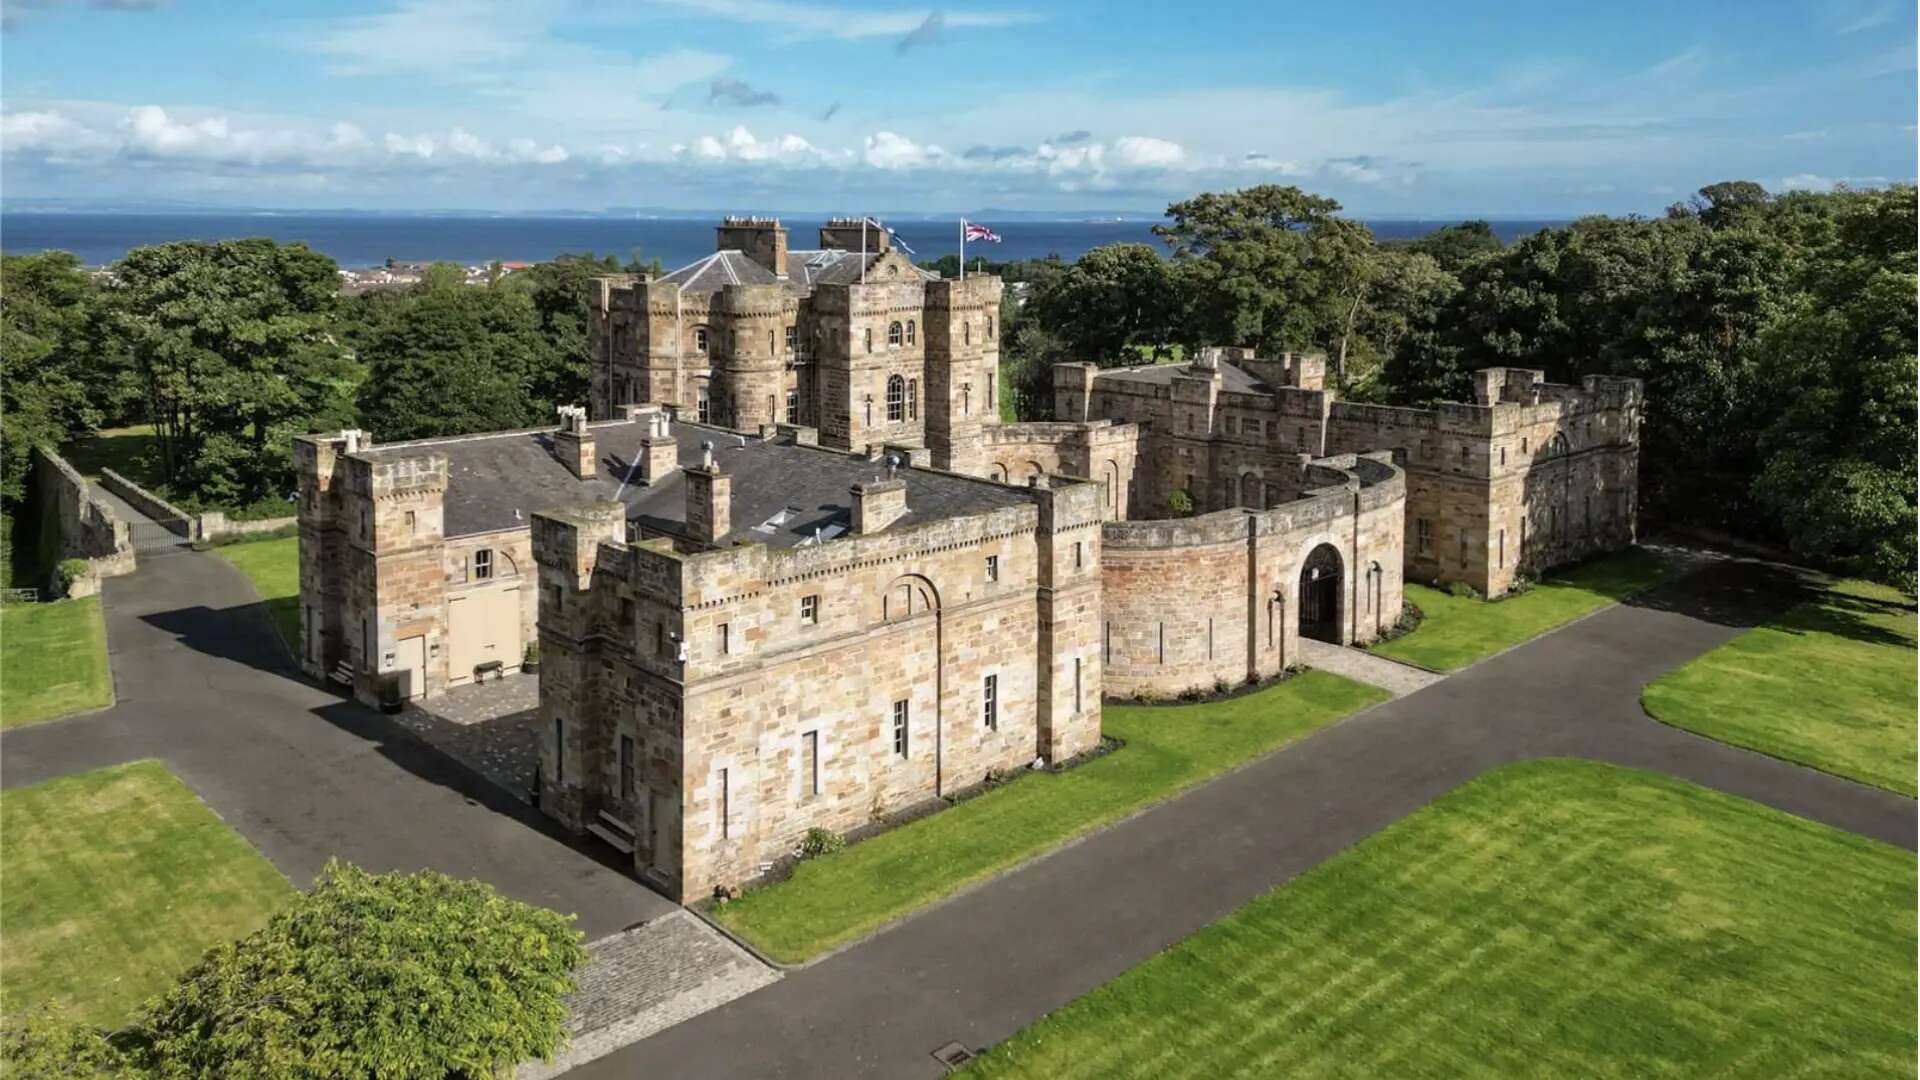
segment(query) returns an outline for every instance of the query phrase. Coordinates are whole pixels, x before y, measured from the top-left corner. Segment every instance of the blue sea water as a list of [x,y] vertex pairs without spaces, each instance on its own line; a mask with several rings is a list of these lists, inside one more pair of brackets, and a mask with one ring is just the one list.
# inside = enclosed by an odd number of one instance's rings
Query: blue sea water
[[[542,261],[567,252],[658,259],[672,269],[713,251],[715,220],[657,218],[355,215],[283,213],[144,213],[0,212],[0,249],[16,254],[56,249],[72,252],[90,266],[114,262],[133,247],[185,239],[209,240],[261,236],[284,242],[303,241],[347,267],[369,267],[391,258],[403,261],[445,260],[468,264],[502,261]],[[1144,217],[1125,221],[1018,220],[986,223],[1000,233],[1002,244],[970,243],[968,253],[994,262],[1059,255],[1070,261],[1094,246],[1123,242],[1158,243],[1149,231],[1156,220]],[[958,218],[944,221],[889,221],[922,263],[958,251]],[[1381,240],[1418,237],[1450,221],[1385,220],[1367,223]],[[793,248],[814,246],[820,219],[784,218]],[[1556,223],[1542,220],[1495,220],[1494,228],[1506,241]]]

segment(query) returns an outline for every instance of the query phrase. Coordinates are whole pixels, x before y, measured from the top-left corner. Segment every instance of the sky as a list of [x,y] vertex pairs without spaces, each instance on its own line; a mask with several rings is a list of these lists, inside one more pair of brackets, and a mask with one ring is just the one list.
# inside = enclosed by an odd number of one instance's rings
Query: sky
[[933,8],[851,0],[384,0],[361,3],[212,0],[0,0],[0,202],[179,200],[209,205],[296,208],[541,210],[646,207],[777,211],[1156,210],[1198,192],[1282,182],[1334,197],[1357,215],[1437,217],[1655,213],[1709,182],[1751,178],[1774,190],[1911,182],[1915,175],[1916,9],[1909,0],[1716,3],[1230,2],[988,0]]

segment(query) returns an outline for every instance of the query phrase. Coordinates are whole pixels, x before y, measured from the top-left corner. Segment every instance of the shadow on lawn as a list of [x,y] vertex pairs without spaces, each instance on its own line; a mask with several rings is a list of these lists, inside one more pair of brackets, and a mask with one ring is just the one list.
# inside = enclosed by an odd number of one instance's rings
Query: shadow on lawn
[[1912,607],[1891,601],[1839,592],[1822,592],[1808,598],[1812,602],[1799,607],[1780,619],[1777,628],[1792,633],[1825,633],[1869,644],[1914,649],[1916,641],[1911,633],[1903,635],[1871,620],[1893,617],[1904,618],[1911,626],[1915,616]]
[[1895,602],[1829,590],[1830,579],[1814,571],[1777,565],[1729,559],[1715,562],[1624,601],[1625,605],[1684,614],[1720,625],[1745,629],[1772,621],[1783,632],[1821,632],[1871,644],[1913,647],[1913,639],[1872,623],[1870,617],[1896,615],[1913,618],[1913,608]]

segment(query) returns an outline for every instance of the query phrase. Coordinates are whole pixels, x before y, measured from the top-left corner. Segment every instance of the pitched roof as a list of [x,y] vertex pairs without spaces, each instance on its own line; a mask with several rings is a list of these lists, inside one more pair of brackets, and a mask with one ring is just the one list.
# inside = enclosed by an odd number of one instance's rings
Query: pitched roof
[[[378,461],[435,452],[448,458],[448,484],[444,504],[444,532],[449,538],[524,526],[533,512],[592,499],[616,498],[626,505],[628,519],[656,533],[684,534],[685,479],[678,469],[652,485],[638,479],[636,463],[649,425],[638,420],[592,424],[598,470],[591,480],[576,479],[554,454],[550,430],[509,432],[377,447],[354,455]],[[753,438],[698,424],[671,424],[680,466],[700,464],[703,442],[712,442],[717,465],[732,477],[731,531],[719,540],[722,545],[745,539],[787,548],[811,541],[818,529],[826,539],[851,526],[851,485],[884,476],[883,465],[839,452]],[[987,480],[907,468],[898,475],[907,482],[908,513],[899,523],[910,524],[1024,504],[1033,500],[1027,490]]]
[[[1178,377],[1206,378],[1205,374],[1195,371],[1190,364],[1160,364],[1103,370],[1097,374],[1097,379],[1168,386]],[[1221,361],[1218,368],[1222,378],[1221,389],[1228,392],[1243,393],[1271,393],[1267,385],[1241,369],[1225,361]]]
[[[787,254],[787,278],[779,279],[769,270],[738,249],[723,249],[667,274],[659,280],[678,285],[683,292],[714,292],[730,285],[762,285],[779,283],[803,292],[823,284],[854,284],[860,281],[863,267],[869,269],[884,256],[882,252],[866,252],[864,258],[860,252],[837,249],[813,249],[789,250]],[[913,270],[926,280],[937,280],[937,275],[914,266]]]

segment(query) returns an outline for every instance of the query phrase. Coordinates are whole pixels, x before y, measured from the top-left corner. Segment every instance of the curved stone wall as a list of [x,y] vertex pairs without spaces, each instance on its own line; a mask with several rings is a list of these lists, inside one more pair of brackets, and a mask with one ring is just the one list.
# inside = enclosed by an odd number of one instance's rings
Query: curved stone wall
[[1401,574],[1405,493],[1405,475],[1383,454],[1320,459],[1301,470],[1302,497],[1266,510],[1230,509],[1179,520],[1111,521],[1103,525],[1103,644],[1105,692],[1109,698],[1167,697],[1270,677],[1299,662],[1301,573],[1309,555],[1322,545],[1330,546],[1340,569],[1336,630],[1341,644],[1371,641],[1397,620],[1402,602]]

